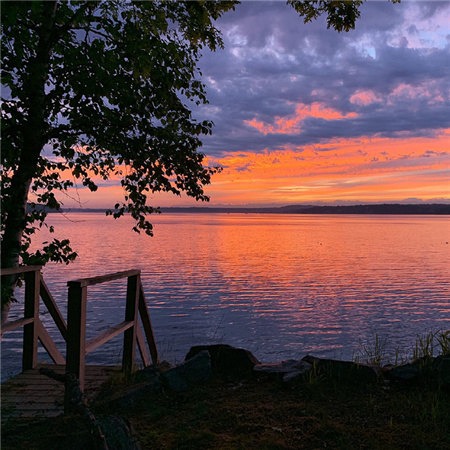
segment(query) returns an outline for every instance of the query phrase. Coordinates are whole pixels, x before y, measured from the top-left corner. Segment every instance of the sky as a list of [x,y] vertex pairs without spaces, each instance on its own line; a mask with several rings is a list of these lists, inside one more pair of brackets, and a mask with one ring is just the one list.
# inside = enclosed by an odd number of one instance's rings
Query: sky
[[[326,27],[325,18],[305,25],[295,11],[283,1],[245,1],[216,22],[223,35],[225,49],[214,52],[205,51],[199,62],[210,103],[193,112],[197,118],[214,120],[213,136],[205,137],[201,151],[207,156],[207,164],[222,167],[222,172],[213,176],[211,185],[205,191],[211,198],[209,205],[281,205],[322,202],[326,203],[393,202],[414,199],[431,201],[450,198],[450,1],[425,2],[404,0],[399,5],[384,1],[369,1],[363,5],[354,31],[339,33]],[[110,207],[121,195],[119,186],[109,185],[101,188],[93,198],[81,191],[82,207]],[[151,199],[152,206],[194,206],[196,202],[184,196],[155,195]]]

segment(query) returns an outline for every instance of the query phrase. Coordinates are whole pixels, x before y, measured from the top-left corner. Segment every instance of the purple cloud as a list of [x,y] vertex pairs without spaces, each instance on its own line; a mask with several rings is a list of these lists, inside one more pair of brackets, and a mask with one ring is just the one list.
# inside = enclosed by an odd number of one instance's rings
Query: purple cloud
[[[323,19],[305,25],[293,9],[281,2],[243,2],[235,11],[225,15],[216,23],[223,34],[226,49],[206,54],[199,60],[211,104],[196,111],[198,117],[212,119],[216,124],[212,136],[205,139],[203,150],[206,154],[219,157],[226,151],[257,152],[282,149],[288,146],[301,146],[335,138],[356,138],[364,136],[403,137],[433,136],[444,128],[450,127],[450,81],[448,75],[450,56],[450,35],[447,24],[450,19],[450,4],[446,2],[407,2],[395,5],[388,2],[369,2],[363,5],[361,18],[353,32],[340,34],[327,28]],[[253,120],[272,126],[281,118],[286,120],[295,117],[297,105],[311,105],[315,103],[341,113],[343,118],[310,117],[303,120],[300,128],[284,133],[262,133],[247,123]]]

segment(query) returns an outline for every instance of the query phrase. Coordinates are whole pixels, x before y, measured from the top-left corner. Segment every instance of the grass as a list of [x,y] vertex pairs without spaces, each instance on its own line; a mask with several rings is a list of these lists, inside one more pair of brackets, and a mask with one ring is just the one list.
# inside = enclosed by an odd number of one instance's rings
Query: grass
[[450,331],[445,331],[440,330],[436,331],[431,331],[422,335],[417,335],[411,358],[406,358],[400,355],[400,350],[396,350],[394,360],[387,353],[387,343],[386,339],[381,339],[376,333],[372,345],[365,344],[361,344],[361,350],[353,356],[353,360],[358,363],[380,366],[384,364],[390,364],[396,366],[409,362],[413,362],[439,355],[445,355],[450,354]]
[[413,362],[424,358],[430,358],[436,355],[434,353],[441,354],[450,354],[450,331],[443,332],[439,330],[435,332],[431,331],[426,334],[417,336],[415,348],[413,354]]
[[[432,379],[422,379],[414,383],[393,383],[382,379],[377,383],[357,384],[351,379],[333,377],[314,368],[303,380],[295,384],[287,386],[276,380],[252,377],[242,380],[216,378],[182,393],[170,392],[147,395],[132,407],[125,410],[109,409],[104,400],[91,405],[96,417],[118,414],[129,419],[142,449],[318,449],[322,448],[343,449],[436,449],[441,450],[450,449],[450,389],[445,389]],[[2,449],[32,449],[41,450],[81,448],[94,448],[84,425],[78,418],[61,417],[53,420],[25,421],[5,424],[2,428]],[[433,339],[422,336],[417,342],[415,356],[419,358],[445,352],[449,344],[450,333],[433,333]],[[113,390],[125,390],[129,382],[124,378],[116,378],[109,388]],[[371,357],[375,360],[382,359],[382,344],[377,339]],[[438,348],[429,346],[431,341],[437,343]]]
[[159,395],[151,401],[145,400],[127,415],[145,448],[161,449],[165,448],[194,449],[222,448],[227,449],[253,448],[262,449],[368,448],[373,449],[399,448],[422,449],[441,449],[450,448],[450,394],[433,385],[389,386],[378,384],[355,386],[350,380],[337,382],[325,377],[315,377],[313,383],[304,382],[288,388],[274,381],[249,379],[240,386],[220,380],[214,380],[208,384],[182,394]]
[[[132,425],[143,449],[308,449],[325,448],[348,449],[450,449],[450,394],[431,382],[408,385],[392,385],[383,383],[356,385],[349,380],[336,381],[324,375],[288,387],[274,380],[250,378],[240,382],[216,378],[207,383],[182,393],[153,394],[144,398],[130,410],[112,411],[103,405],[92,405],[97,417],[113,413],[125,416]],[[2,449],[32,449],[89,448],[86,431],[82,424],[69,418],[60,418],[46,421],[32,421],[5,425],[2,435]]]

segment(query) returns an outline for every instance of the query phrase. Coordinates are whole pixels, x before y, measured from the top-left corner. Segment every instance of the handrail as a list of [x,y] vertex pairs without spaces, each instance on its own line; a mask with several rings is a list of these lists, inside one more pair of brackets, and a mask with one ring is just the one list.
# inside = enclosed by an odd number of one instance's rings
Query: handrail
[[2,335],[6,332],[13,331],[13,330],[21,327],[33,322],[34,318],[23,318],[13,321],[9,321],[2,325],[1,335],[2,333]]
[[0,276],[24,275],[25,287],[24,317],[13,321],[8,321],[2,325],[0,341],[4,333],[14,330],[23,326],[23,339],[22,370],[33,369],[37,364],[37,347],[39,340],[55,364],[65,364],[65,360],[61,353],[39,318],[39,299],[42,298],[49,312],[59,329],[64,339],[66,339],[66,325],[56,304],[42,278],[41,270],[42,266],[35,265],[33,266],[22,266],[11,268],[4,268],[0,269]]
[[[141,319],[147,342],[150,352],[152,360],[154,363],[159,361],[158,350],[157,351],[156,341],[153,333],[153,329],[145,298],[144,292],[142,284],[140,285],[139,300],[139,314]],[[144,359],[144,355],[142,353],[141,347],[144,347],[144,343],[140,344],[140,334],[137,335],[138,340],[138,344],[141,354],[142,359]],[[141,331],[139,327],[137,331]]]
[[8,275],[21,274],[29,272],[34,272],[42,269],[42,266],[36,265],[32,265],[34,266],[21,266],[10,268],[1,268],[0,271],[0,276]]
[[[67,360],[66,371],[75,374],[80,382],[80,388],[83,389],[85,368],[86,364],[85,359],[87,354],[124,332],[122,367],[124,371],[130,371],[134,365],[136,343],[145,366],[150,365],[150,358],[140,325],[139,316],[141,319],[153,363],[157,363],[159,359],[150,319],[143,292],[140,276],[141,270],[129,270],[110,274],[80,279],[72,280],[67,283],[68,287],[67,346]],[[125,316],[124,321],[112,326],[102,333],[86,341],[87,292],[87,287],[98,284],[127,278],[127,286]]]
[[41,278],[40,289],[40,295],[44,303],[56,324],[61,334],[65,341],[67,341],[67,325],[52,296],[43,278]]
[[[141,270],[131,270],[98,276],[68,281],[68,301],[67,324],[42,277],[41,270],[43,266],[23,266],[14,268],[0,269],[0,275],[17,275],[24,274],[25,286],[25,294],[24,317],[17,320],[7,322],[2,326],[1,335],[23,326],[24,330],[22,370],[35,368],[37,364],[37,345],[39,340],[55,364],[66,364],[66,372],[75,374],[79,380],[81,390],[84,385],[85,359],[87,354],[120,334],[124,332],[124,344],[122,366],[124,370],[130,371],[134,364],[136,343],[145,367],[150,364],[150,356],[153,363],[159,362],[158,353],[148,310],[140,277]],[[126,319],[86,342],[86,337],[87,287],[97,284],[127,278],[127,288],[125,314]],[[66,343],[66,361],[39,318],[39,303],[41,297]],[[144,344],[146,339],[149,351]]]
[[85,350],[86,354],[90,353],[101,345],[107,342],[128,329],[134,325],[134,321],[124,321],[108,329],[107,330],[86,342]]
[[131,276],[140,275],[141,271],[139,270],[127,270],[129,271],[115,272],[117,273],[108,274],[100,276],[85,278],[73,280],[67,282],[68,287],[74,286],[85,287],[97,284],[101,284],[101,283],[113,281],[119,279],[127,278]]

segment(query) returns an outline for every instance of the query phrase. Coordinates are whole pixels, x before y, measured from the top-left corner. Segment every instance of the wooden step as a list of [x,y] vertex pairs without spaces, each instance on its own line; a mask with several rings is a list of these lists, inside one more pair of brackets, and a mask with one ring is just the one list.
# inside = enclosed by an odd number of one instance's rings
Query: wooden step
[[[4,423],[9,420],[17,418],[36,418],[55,417],[63,413],[64,409],[63,403],[64,399],[64,384],[59,382],[39,373],[39,368],[44,367],[53,370],[58,373],[65,374],[65,366],[53,364],[39,364],[36,368],[25,371],[4,383],[1,387],[1,422]],[[95,397],[103,383],[107,381],[109,377],[115,373],[120,372],[121,367],[115,366],[109,366],[87,365],[85,377],[85,395],[88,400]]]

